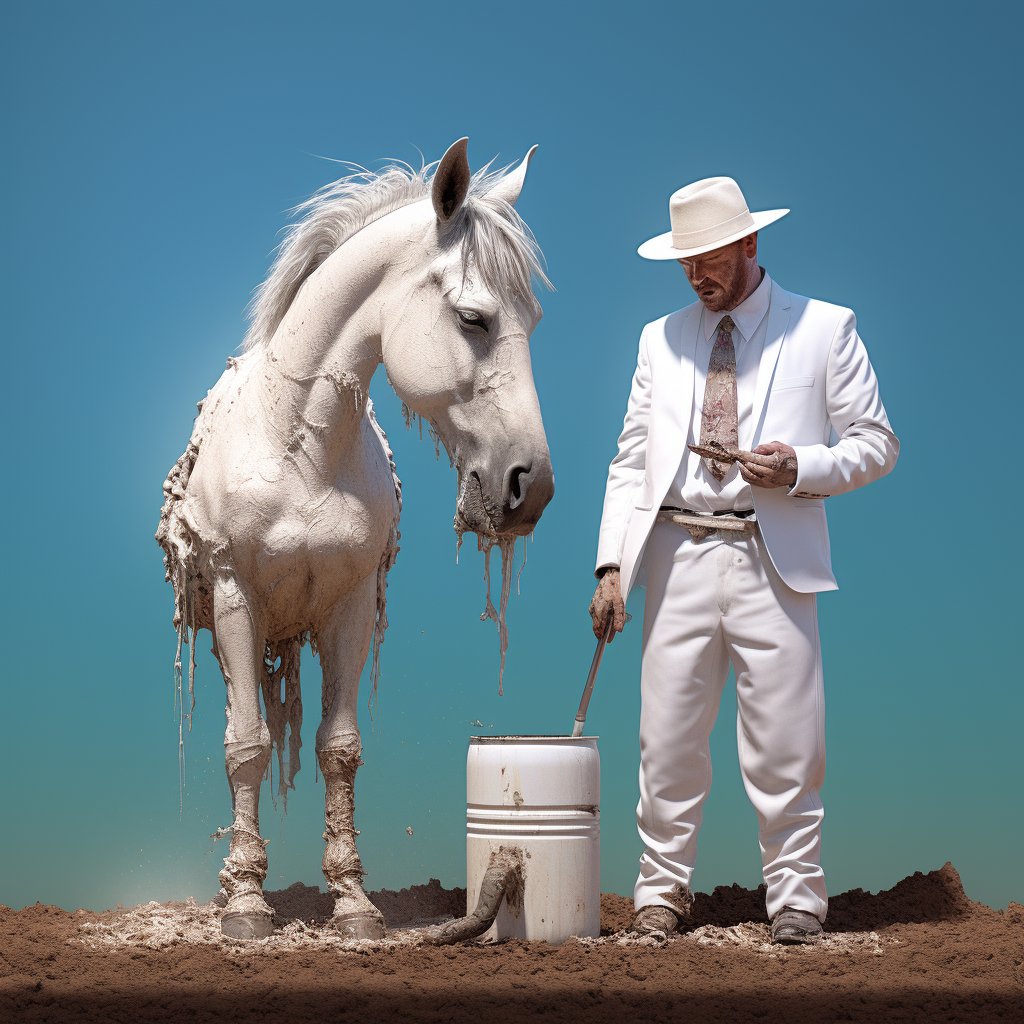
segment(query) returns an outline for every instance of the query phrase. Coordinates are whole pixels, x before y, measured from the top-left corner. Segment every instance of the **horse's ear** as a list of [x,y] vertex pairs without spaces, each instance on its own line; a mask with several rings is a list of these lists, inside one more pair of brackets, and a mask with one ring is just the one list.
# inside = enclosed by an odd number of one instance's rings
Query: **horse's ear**
[[538,146],[534,145],[529,151],[519,167],[502,177],[490,190],[488,194],[502,199],[514,206],[521,192],[529,164]]
[[468,138],[462,138],[451,145],[440,162],[433,178],[431,192],[432,204],[439,219],[443,222],[449,220],[457,211],[462,204],[468,192],[471,176],[467,155]]

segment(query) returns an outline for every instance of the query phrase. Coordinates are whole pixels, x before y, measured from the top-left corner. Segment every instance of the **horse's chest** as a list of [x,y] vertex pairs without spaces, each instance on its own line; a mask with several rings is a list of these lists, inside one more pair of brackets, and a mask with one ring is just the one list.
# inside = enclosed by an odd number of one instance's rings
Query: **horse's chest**
[[258,557],[262,563],[278,572],[287,571],[293,566],[303,568],[317,576],[355,575],[360,578],[376,568],[388,539],[394,515],[390,503],[369,489],[369,493],[326,486],[321,492],[312,494],[302,504],[285,509],[269,527],[261,541]]
[[270,630],[315,626],[341,598],[376,571],[387,546],[397,511],[390,475],[386,481],[362,475],[357,479],[339,479],[329,484],[309,474],[299,476],[293,468],[272,481],[257,471],[249,475],[243,485],[228,494],[220,493],[216,503],[199,502],[204,511],[213,512],[201,533],[207,534],[214,562],[226,557],[232,569],[250,583],[267,611]]
[[367,578],[375,575],[388,543],[393,516],[346,493],[331,491],[312,503],[278,517],[264,532],[252,549],[250,573],[268,615],[268,630],[271,634],[288,633],[307,628],[316,629],[328,619],[335,605]]
[[308,564],[310,570],[319,574],[374,568],[387,541],[391,519],[386,509],[364,501],[349,493],[329,490],[317,499],[298,508],[288,510],[270,526],[260,544],[259,559],[266,564],[284,571],[290,562]]

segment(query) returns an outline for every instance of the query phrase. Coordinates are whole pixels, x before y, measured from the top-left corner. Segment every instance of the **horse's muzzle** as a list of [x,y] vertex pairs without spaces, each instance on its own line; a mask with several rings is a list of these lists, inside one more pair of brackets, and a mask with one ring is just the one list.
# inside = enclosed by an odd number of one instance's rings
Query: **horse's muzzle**
[[488,486],[488,473],[475,470],[469,471],[461,488],[458,509],[458,519],[467,530],[489,536],[525,535],[531,533],[554,492],[554,480],[550,460],[544,457],[516,462],[505,471],[501,479],[499,496],[497,487]]
[[525,464],[516,464],[510,467],[504,475],[502,490],[502,529],[498,532],[524,534],[531,532],[554,494],[554,478],[550,460],[546,458],[535,458]]

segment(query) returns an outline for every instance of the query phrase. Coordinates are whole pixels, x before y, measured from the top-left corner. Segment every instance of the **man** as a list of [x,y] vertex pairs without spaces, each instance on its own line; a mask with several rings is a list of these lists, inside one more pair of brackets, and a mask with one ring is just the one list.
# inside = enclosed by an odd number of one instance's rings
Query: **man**
[[638,361],[617,453],[610,466],[599,539],[596,590],[591,608],[596,635],[623,629],[625,599],[643,571],[647,578],[642,644],[639,831],[646,847],[635,886],[635,931],[675,931],[688,914],[702,808],[711,782],[709,738],[731,662],[736,674],[740,768],[747,794],[756,809],[773,942],[816,942],[828,905],[820,861],[821,789],[825,768],[823,684],[815,594],[835,588],[823,498],[859,487],[890,472],[900,448],[879,397],[875,375],[850,310],[790,293],[776,285],[757,263],[758,231],[790,211],[750,212],[737,183],[729,178],[710,178],[681,189],[670,198],[671,231],[645,242],[638,251],[646,259],[677,259],[700,300],[647,325],[641,334]]

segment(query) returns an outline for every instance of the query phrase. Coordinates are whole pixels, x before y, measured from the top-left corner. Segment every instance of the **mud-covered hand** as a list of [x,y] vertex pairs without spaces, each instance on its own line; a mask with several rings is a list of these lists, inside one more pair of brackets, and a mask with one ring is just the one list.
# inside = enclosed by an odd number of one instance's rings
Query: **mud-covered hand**
[[779,441],[773,441],[769,443],[760,445],[751,452],[741,451],[737,453],[740,473],[747,482],[753,485],[767,488],[790,487],[797,481],[797,456],[793,448]]
[[620,584],[620,574],[618,569],[613,568],[605,571],[599,581],[590,606],[590,613],[592,617],[594,634],[599,639],[603,636],[609,616],[613,616],[613,632],[608,642],[613,641],[615,632],[621,632],[627,619]]

